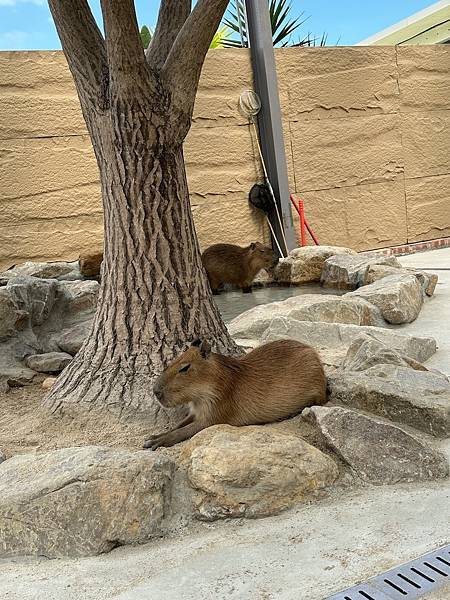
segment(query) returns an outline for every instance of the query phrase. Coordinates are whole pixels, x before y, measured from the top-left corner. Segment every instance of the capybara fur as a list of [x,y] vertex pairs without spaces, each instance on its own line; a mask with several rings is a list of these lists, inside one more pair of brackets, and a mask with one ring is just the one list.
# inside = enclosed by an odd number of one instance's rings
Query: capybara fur
[[83,276],[90,277],[99,277],[100,275],[101,264],[103,260],[103,251],[98,251],[96,252],[89,252],[83,253],[79,255],[79,266],[80,272]]
[[149,438],[143,447],[154,449],[163,446],[170,446],[187,439],[204,429],[215,424],[227,424],[235,426],[262,424],[281,420],[301,412],[305,407],[324,404],[326,400],[326,379],[321,361],[316,351],[309,346],[294,340],[279,340],[261,346],[238,359],[211,352],[208,342],[195,342],[163,371],[154,384],[154,393],[163,407],[189,406],[189,414],[174,430]]
[[278,262],[278,258],[275,252],[269,247],[257,242],[245,247],[229,244],[216,244],[211,246],[204,251],[202,255],[202,261],[208,277],[211,289],[214,294],[218,293],[219,287],[223,284],[231,284],[240,288],[246,293],[251,292],[251,285],[258,272],[262,269],[272,269]]

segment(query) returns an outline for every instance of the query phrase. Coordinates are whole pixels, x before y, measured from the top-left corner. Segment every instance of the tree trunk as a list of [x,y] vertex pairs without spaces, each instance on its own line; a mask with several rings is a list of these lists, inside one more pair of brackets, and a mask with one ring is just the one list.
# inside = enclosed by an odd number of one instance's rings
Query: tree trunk
[[159,428],[168,424],[172,417],[153,399],[152,384],[154,379],[174,356],[185,349],[188,343],[197,338],[206,338],[220,351],[236,351],[214,302],[202,264],[190,206],[183,156],[182,145],[171,147],[148,144],[147,140],[166,138],[164,130],[148,131],[147,120],[137,118],[135,111],[129,109],[126,123],[111,132],[108,128],[101,134],[103,152],[96,151],[101,176],[105,226],[104,255],[98,307],[89,338],[49,394],[47,404],[53,411],[64,410],[76,402],[88,409],[105,407],[123,417],[141,415]]

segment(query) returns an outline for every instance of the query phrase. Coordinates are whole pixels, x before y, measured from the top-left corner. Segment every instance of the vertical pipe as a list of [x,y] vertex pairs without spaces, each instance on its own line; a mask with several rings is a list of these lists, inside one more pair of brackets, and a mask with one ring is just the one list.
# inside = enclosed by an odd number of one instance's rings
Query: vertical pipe
[[[255,89],[261,100],[262,107],[258,115],[258,122],[262,152],[264,157],[269,179],[281,214],[281,218],[288,249],[291,250],[296,247],[295,234],[289,198],[289,187],[280,106],[271,27],[267,0],[245,0],[247,19],[247,34],[252,60]],[[274,209],[269,217],[278,239],[283,239],[283,235]]]

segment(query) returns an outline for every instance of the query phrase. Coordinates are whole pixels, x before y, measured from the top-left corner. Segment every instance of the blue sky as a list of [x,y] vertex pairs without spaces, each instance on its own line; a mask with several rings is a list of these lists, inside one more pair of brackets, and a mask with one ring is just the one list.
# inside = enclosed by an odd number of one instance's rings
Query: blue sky
[[[299,32],[300,38],[309,32],[318,37],[325,31],[328,35],[328,44],[335,44],[339,38],[339,45],[353,44],[432,4],[431,0],[292,0],[294,14],[304,13],[303,17],[310,16]],[[60,44],[50,14],[46,0],[0,0],[0,50],[60,49]],[[159,4],[157,0],[136,0],[136,8],[140,25],[145,24],[154,25]],[[99,0],[92,0],[90,3],[97,18],[100,17]],[[298,41],[295,36],[294,41]]]

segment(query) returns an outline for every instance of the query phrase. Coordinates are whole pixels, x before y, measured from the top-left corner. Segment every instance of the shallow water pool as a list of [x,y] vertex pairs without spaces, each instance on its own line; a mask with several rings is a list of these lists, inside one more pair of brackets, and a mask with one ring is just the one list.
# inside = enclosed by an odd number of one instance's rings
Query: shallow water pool
[[298,286],[279,286],[255,288],[248,294],[244,294],[240,290],[232,291],[225,291],[213,297],[221,313],[226,324],[240,314],[258,305],[285,300],[285,299],[304,294],[330,294],[335,295],[345,293],[345,291],[341,291],[330,288],[323,288],[317,284],[306,284]]

